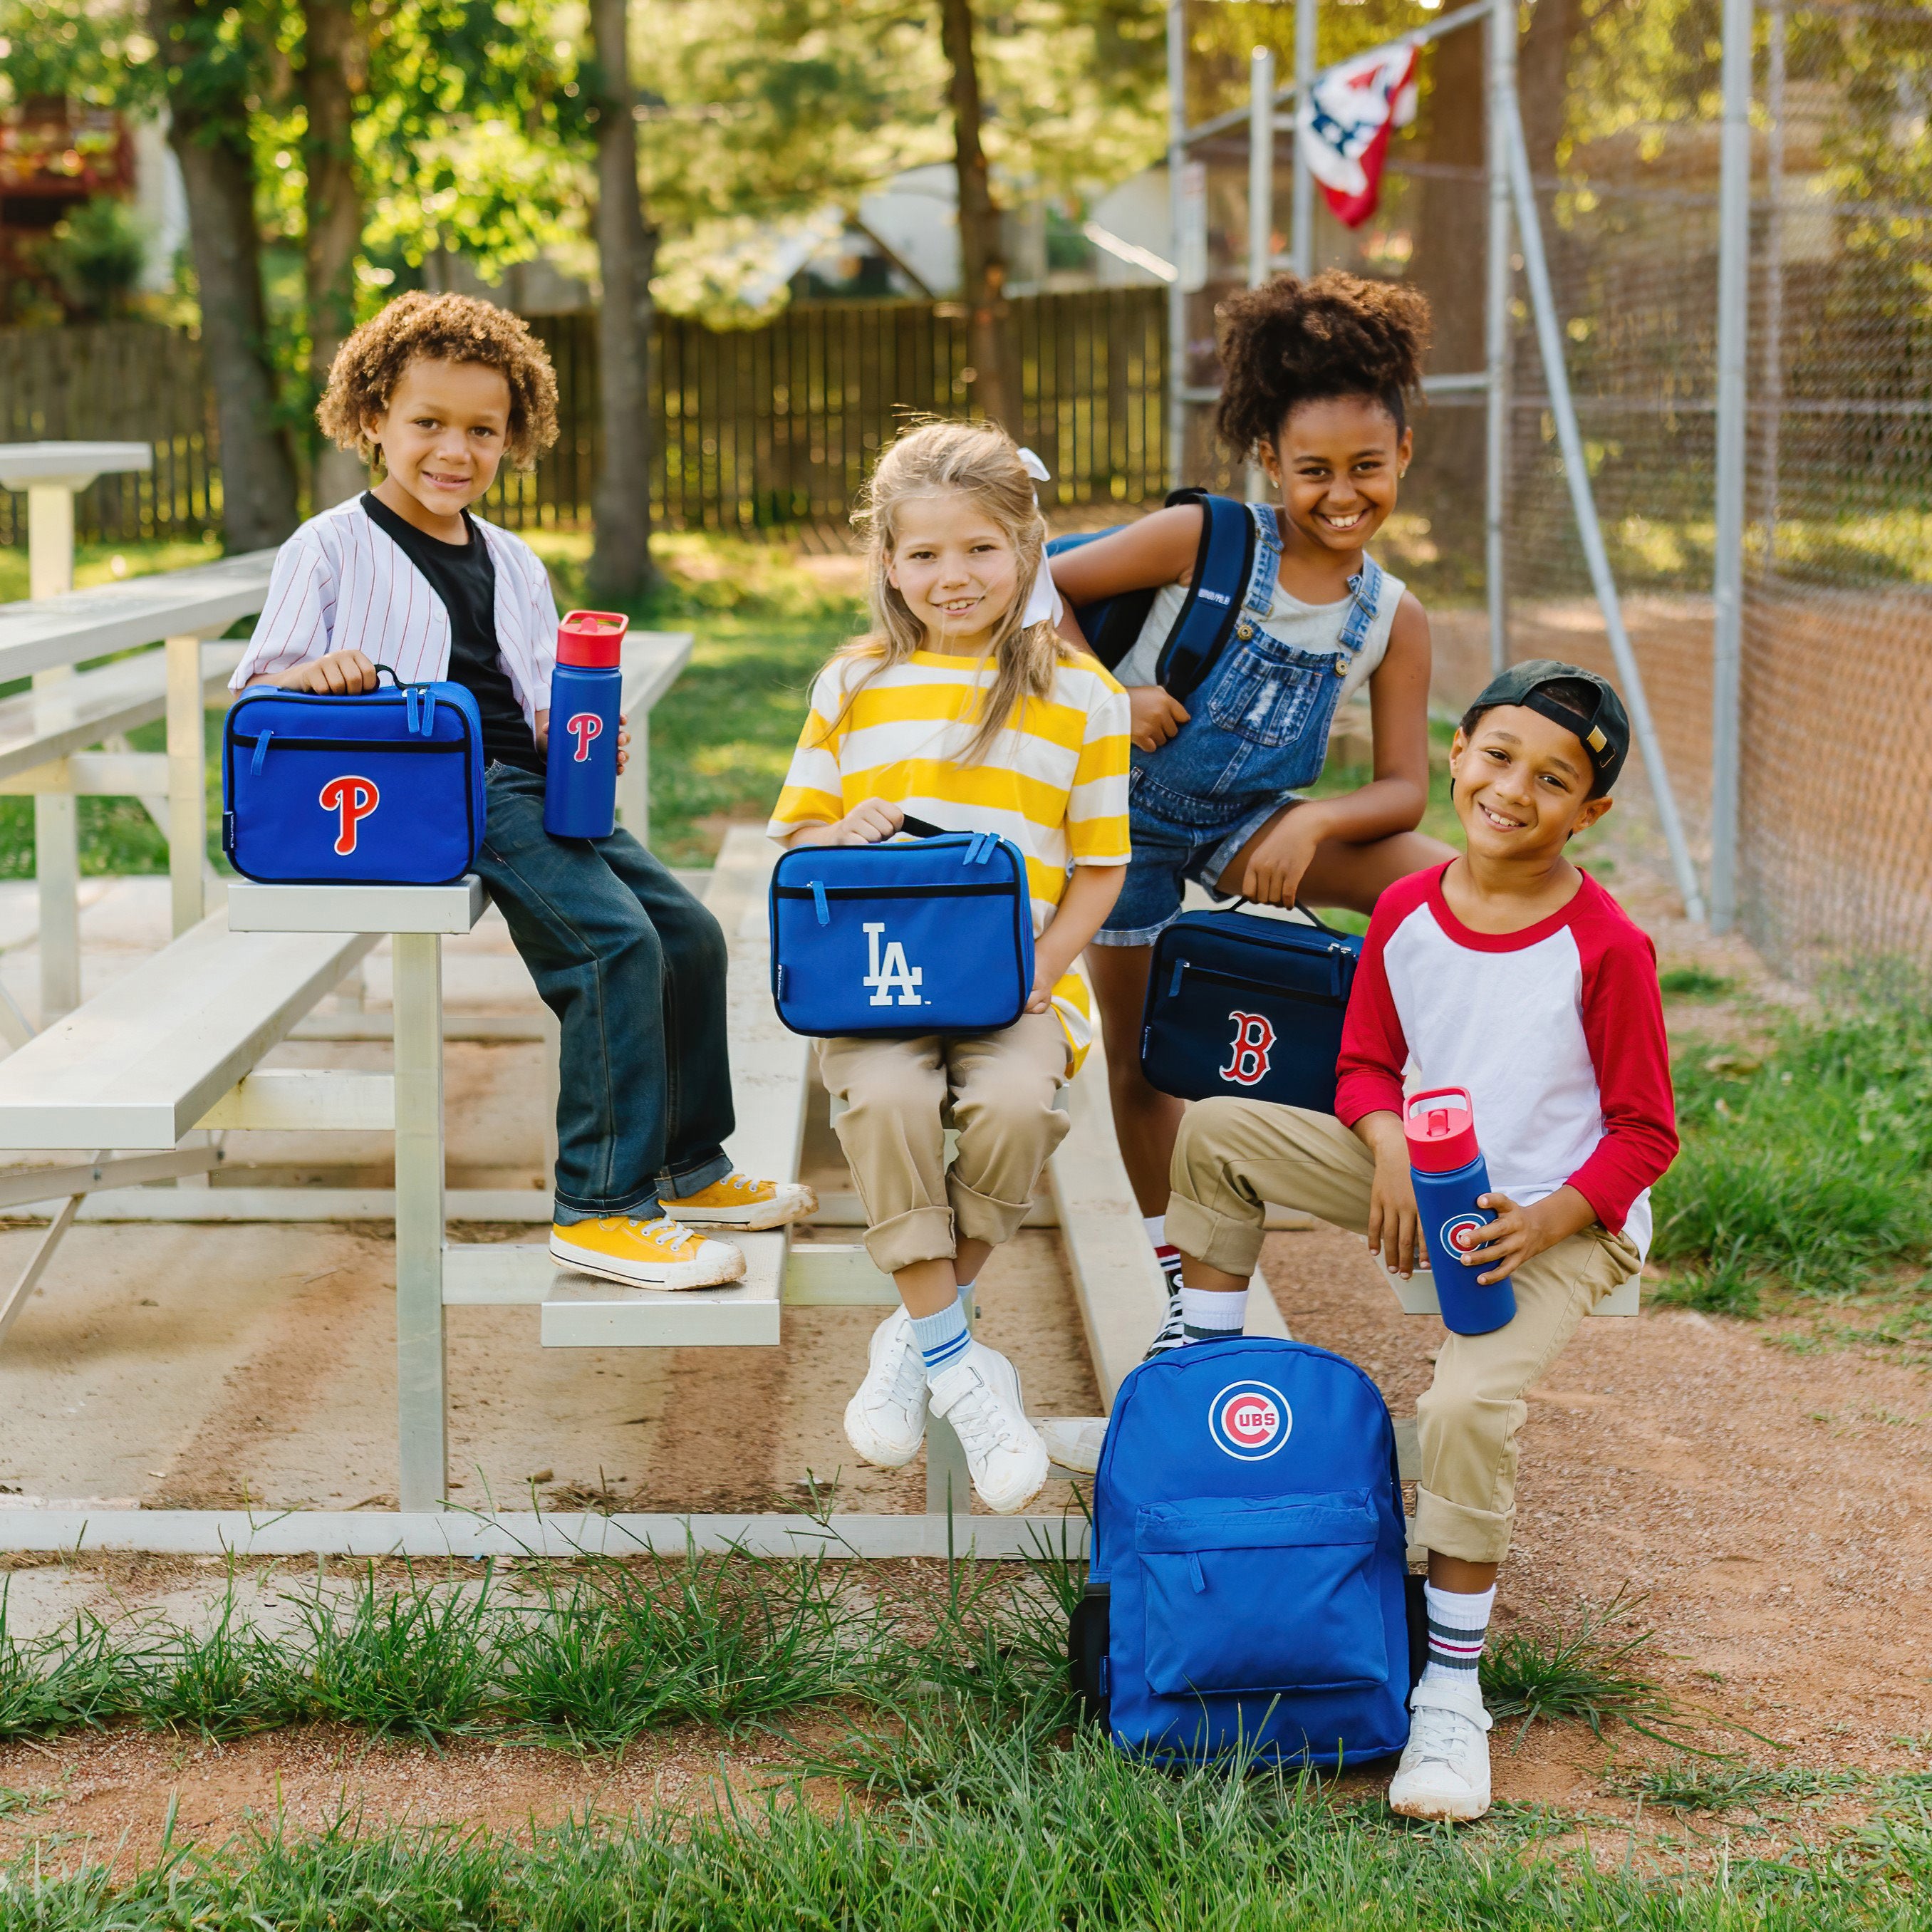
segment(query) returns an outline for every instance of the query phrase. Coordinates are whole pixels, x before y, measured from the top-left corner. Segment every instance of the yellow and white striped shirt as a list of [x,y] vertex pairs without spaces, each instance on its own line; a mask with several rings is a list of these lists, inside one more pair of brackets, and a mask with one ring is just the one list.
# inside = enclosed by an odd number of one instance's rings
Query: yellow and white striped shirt
[[[996,670],[992,660],[920,650],[905,663],[880,671],[867,657],[840,657],[820,673],[813,687],[811,710],[767,830],[780,840],[807,824],[833,822],[868,799],[888,801],[945,830],[997,832],[1012,842],[1025,859],[1036,938],[1046,929],[1074,866],[1125,866],[1130,856],[1127,800],[1130,718],[1126,692],[1096,662],[1060,663],[1048,698],[1024,700],[1015,723],[997,737],[978,763],[962,762]],[[1054,1000],[1078,1064],[1090,1036],[1089,999],[1076,973],[1057,987]]]
[[1024,700],[1016,724],[998,736],[978,763],[962,762],[995,671],[992,660],[920,650],[906,662],[866,677],[868,659],[841,657],[820,673],[813,687],[812,707],[768,830],[780,839],[808,824],[836,821],[866,800],[884,800],[946,830],[996,832],[1010,839],[1025,857],[1036,938],[1046,928],[1072,865],[1125,866],[1130,856],[1127,808],[1130,712],[1126,692],[1097,663],[1061,663],[1048,698]]

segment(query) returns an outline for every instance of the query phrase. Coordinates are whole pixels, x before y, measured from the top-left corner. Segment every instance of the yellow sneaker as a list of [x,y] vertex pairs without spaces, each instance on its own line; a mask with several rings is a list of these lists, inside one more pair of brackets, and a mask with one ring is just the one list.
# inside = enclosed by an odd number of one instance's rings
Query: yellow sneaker
[[815,1211],[818,1203],[814,1190],[801,1184],[760,1180],[736,1171],[688,1198],[662,1202],[667,1212],[694,1226],[728,1227],[751,1232],[787,1226]]
[[680,1291],[717,1286],[740,1280],[745,1273],[745,1256],[734,1244],[696,1234],[668,1213],[657,1219],[644,1222],[622,1216],[606,1216],[568,1225],[553,1225],[549,1252],[558,1265],[637,1288]]

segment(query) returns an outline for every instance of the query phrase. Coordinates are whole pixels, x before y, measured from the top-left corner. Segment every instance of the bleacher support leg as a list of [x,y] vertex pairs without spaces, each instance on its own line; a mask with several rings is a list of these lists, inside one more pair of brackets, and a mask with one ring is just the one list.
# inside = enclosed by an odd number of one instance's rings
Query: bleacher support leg
[[[41,1027],[74,1010],[81,1002],[78,895],[78,800],[72,794],[43,794],[34,796],[35,866],[38,908]],[[62,667],[35,673],[33,681],[36,690],[56,686],[74,676],[71,668]]]
[[200,922],[206,914],[203,880],[206,833],[204,708],[200,638],[193,635],[170,638],[164,643],[166,661],[166,752],[169,770],[168,825],[172,934],[178,938]]
[[445,1336],[442,1294],[444,1204],[442,1058],[440,935],[398,932],[392,938],[394,1028],[397,1317],[399,1430],[399,1505],[404,1512],[442,1508],[447,1490]]

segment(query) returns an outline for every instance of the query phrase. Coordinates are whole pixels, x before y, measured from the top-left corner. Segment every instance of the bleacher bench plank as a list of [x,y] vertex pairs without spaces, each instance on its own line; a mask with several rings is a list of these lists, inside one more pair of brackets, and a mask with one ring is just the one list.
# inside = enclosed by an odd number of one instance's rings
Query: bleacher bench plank
[[171,1148],[219,1102],[376,942],[373,934],[231,932],[219,911],[0,1062],[0,1148]]

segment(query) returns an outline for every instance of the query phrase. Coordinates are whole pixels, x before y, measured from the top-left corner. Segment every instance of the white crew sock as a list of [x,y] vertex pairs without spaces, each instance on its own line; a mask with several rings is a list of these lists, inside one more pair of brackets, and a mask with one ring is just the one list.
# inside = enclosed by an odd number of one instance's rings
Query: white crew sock
[[1496,1595],[1496,1586],[1474,1593],[1454,1593],[1425,1582],[1424,1594],[1427,1622],[1427,1660],[1421,1682],[1435,1688],[1459,1688],[1479,1696],[1478,1668]]
[[1182,1287],[1178,1292],[1185,1340],[1192,1342],[1244,1332],[1248,1294],[1246,1288],[1230,1292]]
[[910,1316],[910,1325],[922,1356],[928,1382],[966,1353],[970,1342],[964,1312],[957,1300],[929,1316]]
[[1166,1244],[1165,1218],[1163,1215],[1143,1218],[1143,1226],[1150,1244],[1157,1250]]
[[962,1310],[970,1324],[974,1316],[974,1282],[967,1282],[958,1284],[957,1293],[958,1302]]

